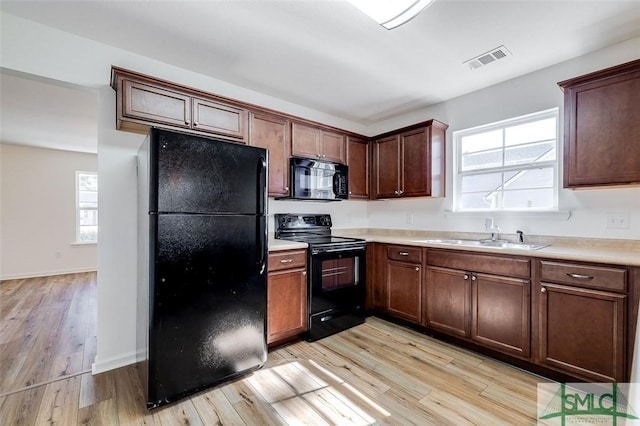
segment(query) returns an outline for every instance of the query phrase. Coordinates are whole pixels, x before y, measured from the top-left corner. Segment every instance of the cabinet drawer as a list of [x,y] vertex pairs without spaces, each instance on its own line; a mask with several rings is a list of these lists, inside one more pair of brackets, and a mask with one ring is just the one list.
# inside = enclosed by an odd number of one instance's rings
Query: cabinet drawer
[[428,265],[436,266],[467,271],[530,279],[530,260],[524,258],[495,256],[479,254],[472,254],[453,252],[449,252],[434,250],[428,250],[427,257],[427,261]]
[[296,250],[294,251],[283,251],[270,253],[268,259],[268,271],[274,271],[297,268],[306,268],[306,250]]
[[627,288],[627,269],[576,264],[545,261],[541,261],[541,281],[566,284],[581,287],[603,289],[607,290],[625,292]]
[[400,261],[416,263],[422,263],[422,249],[418,247],[402,246],[391,245],[387,247],[387,255],[388,259],[396,260]]

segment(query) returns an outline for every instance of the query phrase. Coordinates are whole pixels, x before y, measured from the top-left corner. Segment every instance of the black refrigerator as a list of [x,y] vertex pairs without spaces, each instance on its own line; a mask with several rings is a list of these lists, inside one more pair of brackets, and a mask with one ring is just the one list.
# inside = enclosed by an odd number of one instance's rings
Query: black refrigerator
[[138,247],[139,251],[137,357],[148,408],[154,408],[261,367],[266,360],[266,279],[267,245],[266,211],[267,153],[265,149],[165,130],[151,128],[138,153]]

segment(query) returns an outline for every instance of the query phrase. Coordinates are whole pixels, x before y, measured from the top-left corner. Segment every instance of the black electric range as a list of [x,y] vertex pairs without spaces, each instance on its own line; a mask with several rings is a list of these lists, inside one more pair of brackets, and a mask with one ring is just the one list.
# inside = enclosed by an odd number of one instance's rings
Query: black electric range
[[327,214],[275,214],[276,233],[276,238],[307,243],[309,247],[308,252],[308,310],[309,314],[307,340],[312,341],[334,334],[364,322],[365,314],[366,260],[366,241],[362,239],[335,236],[331,235],[332,218]]

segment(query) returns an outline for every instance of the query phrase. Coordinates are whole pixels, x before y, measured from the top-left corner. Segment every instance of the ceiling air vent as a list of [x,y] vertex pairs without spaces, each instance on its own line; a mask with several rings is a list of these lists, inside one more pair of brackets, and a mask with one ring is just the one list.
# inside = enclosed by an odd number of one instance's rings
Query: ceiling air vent
[[468,65],[470,69],[476,69],[511,55],[508,49],[503,45],[498,47],[462,63]]

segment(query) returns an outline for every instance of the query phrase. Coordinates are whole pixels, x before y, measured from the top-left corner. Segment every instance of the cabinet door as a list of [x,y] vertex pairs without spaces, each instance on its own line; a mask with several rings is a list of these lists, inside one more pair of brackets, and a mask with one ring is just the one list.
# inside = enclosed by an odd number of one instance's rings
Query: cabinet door
[[565,94],[565,139],[564,166],[564,187],[611,185],[640,182],[640,97],[640,61],[633,72],[614,77],[608,76],[589,83],[569,88]]
[[285,196],[289,194],[289,162],[290,152],[289,121],[280,117],[258,113],[250,112],[250,119],[249,145],[265,148],[269,150],[269,178],[268,191],[270,196]]
[[366,277],[368,309],[372,309],[381,312],[385,312],[387,308],[387,277],[386,273],[387,259],[387,252],[385,244],[372,243],[367,245],[367,275]]
[[429,158],[429,145],[427,139],[427,135],[426,128],[421,128],[400,135],[401,143],[401,162],[400,169],[402,170],[400,187],[402,196],[426,196],[430,195],[430,172],[431,166]]
[[374,185],[373,189],[374,193],[374,198],[394,198],[399,196],[400,164],[400,145],[398,136],[393,136],[374,141]]
[[295,269],[269,272],[268,278],[267,301],[267,344],[297,335],[307,330],[307,282],[305,269]]
[[190,128],[191,124],[191,97],[183,94],[153,86],[129,80],[123,80],[123,116],[149,122],[150,124],[159,123],[182,128]]
[[542,363],[589,381],[599,382],[626,381],[625,359],[625,317],[626,295],[546,283],[541,283],[540,304],[540,355]]
[[246,127],[247,115],[245,110],[237,107],[199,98],[193,98],[193,116],[192,129],[232,137],[240,140],[244,140],[246,136]]
[[366,140],[348,137],[347,148],[347,161],[349,177],[349,198],[369,199],[369,146]]
[[526,280],[475,273],[471,275],[472,289],[472,320],[471,335],[472,339],[483,345],[508,353],[528,358],[530,354],[530,281]]
[[331,161],[343,164],[346,164],[346,153],[345,136],[342,134],[325,131],[321,131],[320,154],[323,160]]
[[320,139],[321,133],[320,129],[302,124],[294,122],[292,124],[292,155],[307,158],[319,158],[320,154]]
[[463,271],[445,268],[428,266],[425,285],[426,289],[426,324],[430,327],[456,336],[469,337],[470,295],[470,276]]
[[386,285],[387,289],[387,310],[389,314],[402,318],[415,323],[421,323],[422,303],[422,276],[421,265],[410,263],[400,262],[393,260],[388,260],[387,267]]

